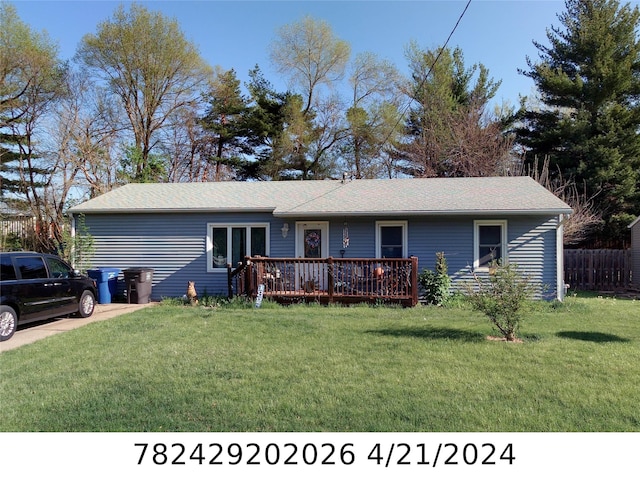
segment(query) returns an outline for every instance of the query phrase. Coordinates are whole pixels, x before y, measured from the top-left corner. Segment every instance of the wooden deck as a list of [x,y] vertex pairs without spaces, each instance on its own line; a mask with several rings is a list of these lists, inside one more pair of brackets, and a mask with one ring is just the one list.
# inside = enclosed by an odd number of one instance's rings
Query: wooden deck
[[397,304],[405,306],[415,306],[418,302],[417,267],[417,256],[406,259],[344,258],[330,258],[313,259],[291,258],[248,257],[236,269],[228,268],[228,280],[229,296],[240,295],[256,298],[261,289],[264,298],[270,298],[280,303],[286,304],[307,302],[330,303],[374,303]]

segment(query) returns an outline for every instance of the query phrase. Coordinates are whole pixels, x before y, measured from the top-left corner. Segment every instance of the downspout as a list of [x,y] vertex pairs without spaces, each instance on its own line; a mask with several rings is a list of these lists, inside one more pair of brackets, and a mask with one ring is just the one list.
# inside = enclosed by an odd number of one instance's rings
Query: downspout
[[556,300],[563,301],[565,297],[567,287],[564,282],[564,250],[563,233],[564,225],[569,219],[570,215],[560,214],[558,218],[558,224],[556,230],[556,251],[557,259],[556,263],[557,267],[557,278],[556,280],[557,286],[556,290],[557,292]]

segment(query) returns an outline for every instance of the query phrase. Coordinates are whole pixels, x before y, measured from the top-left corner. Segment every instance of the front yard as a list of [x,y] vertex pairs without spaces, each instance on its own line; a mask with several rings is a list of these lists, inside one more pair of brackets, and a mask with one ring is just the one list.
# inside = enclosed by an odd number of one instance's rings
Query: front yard
[[486,319],[466,306],[401,308],[296,306],[282,307],[267,303],[261,308],[207,308],[165,304],[108,321],[100,322],[0,354],[0,431],[640,431],[640,303],[606,298],[570,298],[563,305],[539,304],[527,318],[521,331],[522,345],[485,340],[494,333]]

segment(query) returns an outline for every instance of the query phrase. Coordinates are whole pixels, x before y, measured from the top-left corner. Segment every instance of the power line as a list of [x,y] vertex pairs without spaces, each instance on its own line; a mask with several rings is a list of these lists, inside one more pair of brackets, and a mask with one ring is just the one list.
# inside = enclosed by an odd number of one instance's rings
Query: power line
[[[456,30],[469,7],[472,0],[468,0],[463,10],[451,31],[445,42],[440,49],[436,57],[429,68],[426,74],[418,85],[417,91],[421,90],[434,68]],[[415,100],[412,96],[408,103],[401,112],[393,129],[390,130],[383,144],[387,142],[393,131],[395,131],[408,110]]]

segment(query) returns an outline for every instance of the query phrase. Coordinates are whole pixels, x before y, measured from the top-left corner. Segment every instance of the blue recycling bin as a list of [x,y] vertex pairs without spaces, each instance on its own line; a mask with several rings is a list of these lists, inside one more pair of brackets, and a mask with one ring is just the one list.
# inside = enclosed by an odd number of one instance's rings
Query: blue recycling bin
[[115,268],[97,267],[99,268],[88,270],[87,273],[89,277],[96,281],[98,293],[98,303],[103,304],[108,304],[112,302],[112,296],[115,296],[117,292],[117,284],[118,276],[122,270]]

